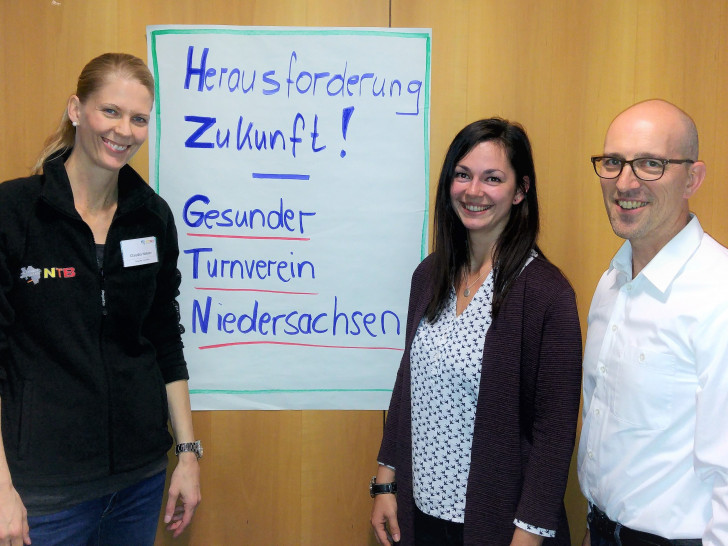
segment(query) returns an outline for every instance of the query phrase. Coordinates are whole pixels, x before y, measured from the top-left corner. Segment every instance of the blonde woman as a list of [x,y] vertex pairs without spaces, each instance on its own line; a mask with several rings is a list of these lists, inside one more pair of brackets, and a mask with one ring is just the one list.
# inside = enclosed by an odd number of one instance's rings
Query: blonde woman
[[177,234],[170,209],[127,163],[146,139],[154,95],[153,77],[141,59],[125,54],[104,54],[88,62],[79,77],[76,93],[70,97],[57,132],[50,136],[31,176],[0,184],[0,386],[2,433],[0,448],[0,544],[153,545],[165,482],[166,454],[173,442],[166,425],[170,419],[180,458],[171,478],[164,520],[176,537],[187,527],[200,500],[198,459],[202,452],[193,432],[176,297],[179,284]]

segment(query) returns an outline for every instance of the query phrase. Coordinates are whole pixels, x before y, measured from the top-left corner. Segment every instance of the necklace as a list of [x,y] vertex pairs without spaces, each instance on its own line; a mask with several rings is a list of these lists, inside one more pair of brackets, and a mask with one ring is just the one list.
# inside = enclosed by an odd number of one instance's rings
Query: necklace
[[484,272],[479,275],[473,282],[466,286],[466,287],[463,293],[464,297],[469,297],[471,293],[470,288],[475,284],[485,275],[490,271],[490,268],[487,268]]

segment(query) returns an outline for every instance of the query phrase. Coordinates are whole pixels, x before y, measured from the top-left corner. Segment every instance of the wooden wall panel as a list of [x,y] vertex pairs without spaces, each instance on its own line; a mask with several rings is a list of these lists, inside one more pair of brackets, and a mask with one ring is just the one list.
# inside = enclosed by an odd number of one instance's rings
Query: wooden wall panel
[[[728,4],[720,1],[533,1],[461,0],[437,7],[427,0],[394,0],[392,12],[392,26],[428,26],[433,28],[431,185],[434,189],[445,149],[457,130],[471,120],[497,115],[523,123],[533,142],[542,212],[541,246],[546,254],[565,271],[576,289],[584,331],[593,288],[622,240],[613,235],[604,212],[598,181],[592,170],[588,156],[600,152],[607,126],[616,114],[636,101],[659,96],[682,106],[694,117],[701,135],[701,158],[708,162],[708,179],[690,205],[709,232],[724,244],[728,244],[728,186],[723,182],[728,176],[728,162],[720,151],[728,137],[728,43]],[[566,497],[574,545],[583,537],[585,507],[573,466]]]
[[[432,28],[431,179],[433,190],[447,145],[458,130],[476,118],[498,115],[522,122],[533,141],[543,215],[541,244],[547,255],[564,270],[576,289],[583,326],[594,286],[621,241],[611,233],[588,156],[600,152],[605,131],[613,116],[637,100],[660,96],[681,105],[696,119],[701,139],[701,156],[708,164],[708,178],[691,204],[708,232],[728,245],[728,162],[722,149],[728,139],[728,4],[722,0],[509,0],[452,0],[444,3],[427,0],[206,0],[0,0],[0,181],[26,174],[46,135],[55,127],[80,69],[88,59],[107,50],[124,50],[146,58],[145,27],[149,24],[204,24],[409,27]],[[374,544],[368,528],[369,501],[366,491],[381,433],[382,412],[195,412],[195,429],[208,450],[203,463],[203,501],[190,531],[174,542],[160,529],[157,544],[218,545]],[[573,471],[566,497],[574,544],[580,543],[585,507]],[[147,173],[147,151],[144,147],[132,163],[140,172]]]

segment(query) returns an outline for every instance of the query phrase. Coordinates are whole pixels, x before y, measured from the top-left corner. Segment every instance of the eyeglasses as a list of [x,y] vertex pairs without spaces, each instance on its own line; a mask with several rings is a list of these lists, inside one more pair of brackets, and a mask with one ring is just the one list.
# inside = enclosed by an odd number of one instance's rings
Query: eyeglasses
[[694,163],[694,160],[685,159],[637,158],[630,160],[626,160],[615,157],[605,156],[592,156],[591,161],[593,165],[595,173],[601,178],[606,179],[617,179],[621,174],[625,164],[629,164],[637,178],[644,181],[656,181],[662,177],[668,164],[675,164]]

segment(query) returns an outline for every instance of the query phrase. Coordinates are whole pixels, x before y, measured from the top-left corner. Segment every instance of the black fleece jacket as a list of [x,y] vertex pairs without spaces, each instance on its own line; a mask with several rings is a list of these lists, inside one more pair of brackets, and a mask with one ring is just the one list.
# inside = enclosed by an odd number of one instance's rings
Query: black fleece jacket
[[[2,437],[15,487],[77,483],[136,469],[164,456],[173,441],[167,430],[168,415],[165,383],[188,378],[175,300],[179,284],[177,235],[170,207],[127,165],[120,170],[118,207],[106,238],[103,268],[98,267],[93,233],[75,210],[70,184],[63,164],[70,151],[45,163],[44,174],[0,183],[0,396],[2,400]],[[129,267],[123,266],[121,241],[156,238],[158,262]]]

